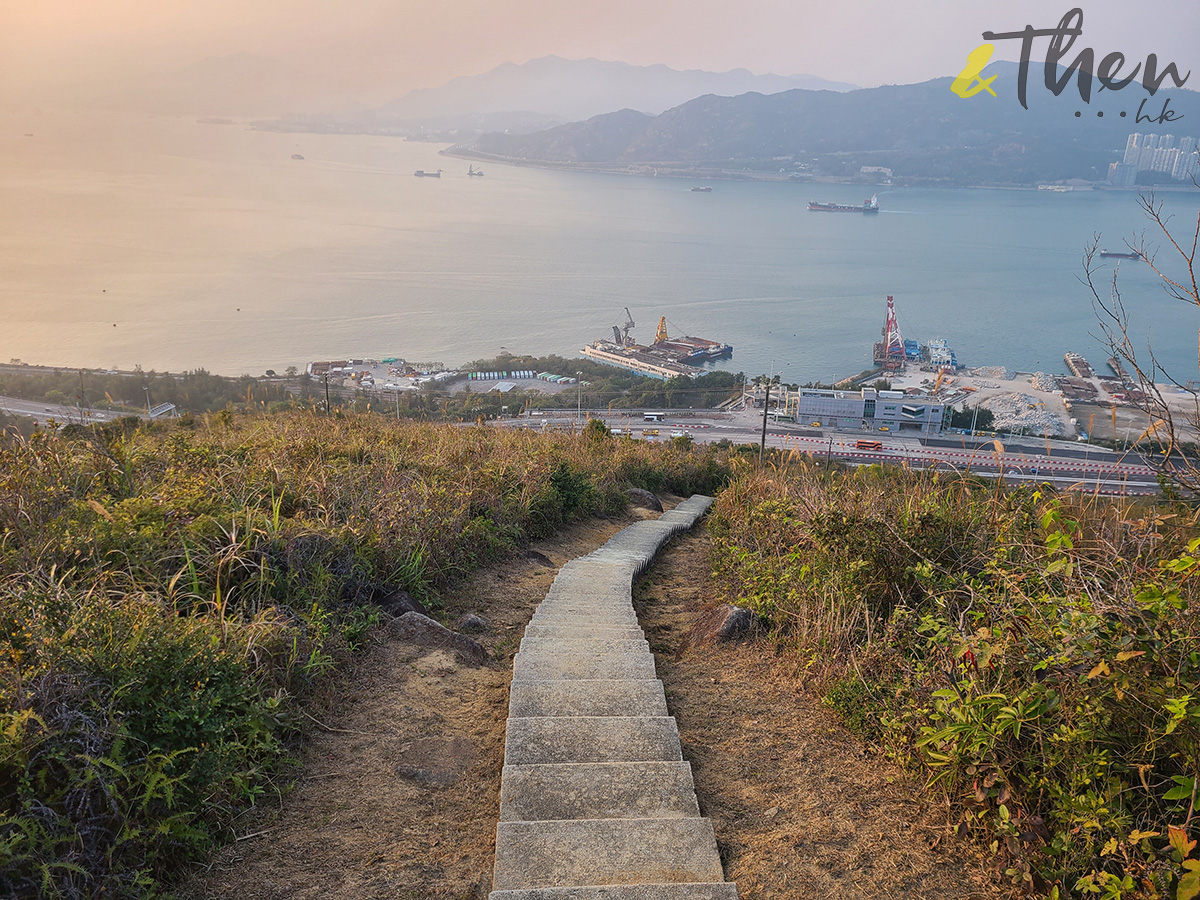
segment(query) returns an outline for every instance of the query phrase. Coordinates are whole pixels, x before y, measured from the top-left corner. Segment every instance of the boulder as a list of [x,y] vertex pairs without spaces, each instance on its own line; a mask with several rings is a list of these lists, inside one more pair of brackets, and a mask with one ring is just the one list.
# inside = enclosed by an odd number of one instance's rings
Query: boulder
[[625,491],[630,503],[634,507],[648,509],[657,512],[663,512],[663,507],[660,501],[655,494],[647,490],[639,488],[630,488]]
[[726,604],[713,607],[702,614],[684,638],[678,652],[681,654],[693,648],[720,643],[730,643],[745,639],[759,628],[758,617],[750,610]]
[[720,642],[730,642],[739,640],[749,634],[757,624],[757,618],[753,612],[747,609],[729,605],[724,605],[718,608],[723,618],[715,633],[715,641]]
[[462,661],[471,665],[481,665],[487,661],[487,652],[483,646],[470,638],[446,628],[427,616],[417,612],[407,612],[389,622],[388,628],[392,635],[400,640],[417,645],[437,649],[442,649],[454,652]]
[[479,616],[474,614],[466,614],[456,622],[455,628],[459,633],[476,634],[485,633],[491,630],[491,626],[486,620]]

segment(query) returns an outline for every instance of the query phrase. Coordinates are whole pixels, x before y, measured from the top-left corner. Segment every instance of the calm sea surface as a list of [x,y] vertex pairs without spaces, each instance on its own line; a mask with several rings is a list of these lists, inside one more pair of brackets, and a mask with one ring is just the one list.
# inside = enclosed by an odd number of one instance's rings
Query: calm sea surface
[[[810,214],[808,199],[858,203],[871,191],[856,187],[716,182],[711,193],[692,193],[689,181],[556,172],[489,164],[484,178],[466,178],[467,162],[438,156],[438,146],[374,137],[275,134],[167,118],[0,114],[0,358],[54,365],[259,373],[322,358],[396,356],[458,364],[501,351],[569,356],[633,312],[636,337],[651,340],[660,314],[676,330],[731,342],[736,355],[722,366],[754,374],[785,365],[788,381],[824,380],[865,369],[883,321],[885,295],[893,294],[906,338],[946,338],[963,362],[1060,372],[1065,350],[1080,351],[1104,368],[1088,294],[1078,281],[1084,247],[1096,232],[1109,250],[1147,226],[1129,193],[879,189],[879,216]],[[1149,335],[1161,359],[1183,377],[1196,377],[1198,311],[1166,297],[1146,265],[1124,263],[1119,276],[1140,340]],[[1169,194],[1166,207],[1189,237],[1197,215],[1197,195]],[[440,169],[441,179],[413,178],[414,169]]]

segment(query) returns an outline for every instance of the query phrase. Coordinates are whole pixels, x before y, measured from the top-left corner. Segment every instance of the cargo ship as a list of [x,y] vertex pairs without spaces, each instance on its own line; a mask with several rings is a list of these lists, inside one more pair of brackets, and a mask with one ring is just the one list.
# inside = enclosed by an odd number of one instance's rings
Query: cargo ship
[[440,178],[442,170],[438,168],[438,170],[429,172],[422,170],[417,170],[413,173],[415,177],[433,177]]
[[694,186],[690,188],[692,192],[712,192],[712,186]]
[[808,210],[813,211],[836,212],[873,213],[879,213],[879,206],[876,194],[869,199],[864,201],[861,206],[837,204],[814,201],[809,201]]
[[665,318],[661,316],[653,345],[643,346],[631,340],[630,333],[634,326],[631,314],[626,307],[626,323],[622,326],[612,325],[613,339],[596,341],[579,351],[584,355],[604,363],[629,369],[638,373],[665,380],[677,377],[695,378],[704,372],[697,364],[710,360],[731,357],[734,348],[728,344],[694,336],[668,337]]
[[1120,252],[1101,250],[1099,255],[1103,258],[1127,259],[1138,260],[1143,260],[1144,256],[1138,252]]

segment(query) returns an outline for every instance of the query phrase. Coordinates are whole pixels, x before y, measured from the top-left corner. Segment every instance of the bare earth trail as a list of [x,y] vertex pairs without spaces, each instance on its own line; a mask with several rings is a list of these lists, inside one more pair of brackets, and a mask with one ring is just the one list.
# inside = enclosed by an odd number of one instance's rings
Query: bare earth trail
[[[477,637],[494,658],[484,667],[465,666],[445,651],[414,647],[379,632],[379,645],[358,658],[343,679],[302,754],[300,777],[278,810],[245,815],[244,838],[221,851],[179,891],[186,900],[437,898],[443,900],[486,898],[491,887],[512,660],[525,627],[561,565],[602,545],[624,526],[651,514],[639,511],[616,520],[591,519],[472,579],[446,600],[448,622],[473,611],[492,623],[492,632]],[[665,547],[651,571],[635,583],[634,600],[693,771],[702,815],[712,818],[728,881],[736,881],[740,897],[999,898],[962,844],[951,843],[934,810],[921,806],[921,786],[865,752],[828,711],[799,689],[786,664],[766,643],[675,653],[714,592],[708,565],[708,540],[702,525]]]

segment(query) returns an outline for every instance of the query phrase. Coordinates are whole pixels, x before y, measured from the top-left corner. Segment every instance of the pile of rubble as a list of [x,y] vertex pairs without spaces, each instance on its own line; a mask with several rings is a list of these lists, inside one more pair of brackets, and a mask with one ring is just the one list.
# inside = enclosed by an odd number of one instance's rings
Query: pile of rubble
[[970,370],[971,376],[995,379],[1005,381],[1009,381],[1013,379],[1015,373],[1010,369],[1004,366],[981,366]]
[[1001,431],[1023,429],[1035,434],[1061,435],[1066,433],[1066,425],[1060,417],[1047,409],[1040,401],[1033,397],[1022,393],[1005,393],[986,398],[977,405],[990,411],[995,415],[994,428]]
[[1054,377],[1041,372],[1036,372],[1031,377],[1030,382],[1033,388],[1037,390],[1052,393],[1058,391],[1060,387],[1058,382]]

